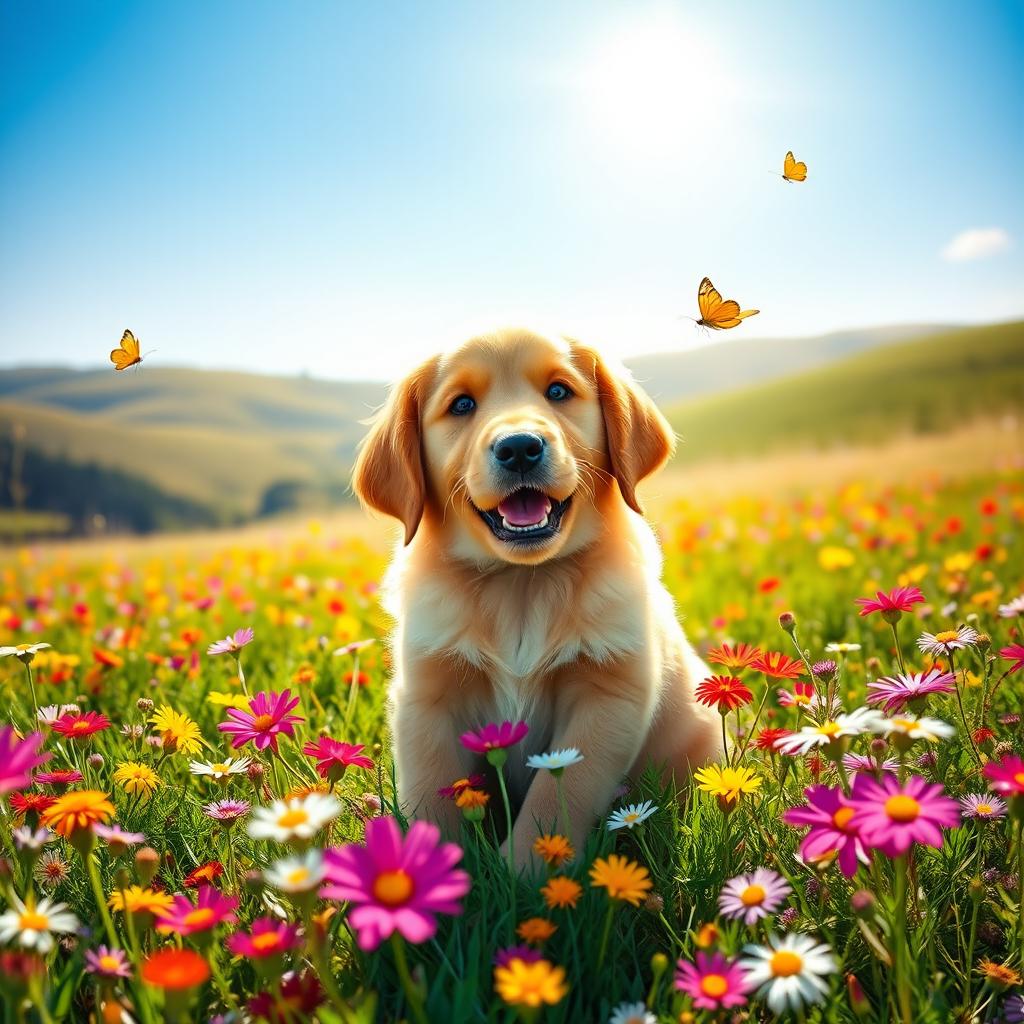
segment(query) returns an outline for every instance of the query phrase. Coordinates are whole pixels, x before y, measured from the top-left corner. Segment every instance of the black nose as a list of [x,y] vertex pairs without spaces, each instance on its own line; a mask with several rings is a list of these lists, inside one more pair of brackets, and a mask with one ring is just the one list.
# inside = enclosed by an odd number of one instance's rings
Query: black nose
[[540,436],[530,433],[518,433],[503,437],[494,443],[493,450],[495,459],[503,468],[517,472],[524,473],[533,468],[542,460],[544,449],[544,440]]

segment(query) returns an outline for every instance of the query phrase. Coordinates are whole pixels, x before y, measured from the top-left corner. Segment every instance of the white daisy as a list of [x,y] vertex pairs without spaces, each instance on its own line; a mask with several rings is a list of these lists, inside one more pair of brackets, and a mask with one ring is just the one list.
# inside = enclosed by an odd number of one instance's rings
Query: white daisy
[[268,808],[256,808],[246,828],[249,835],[257,839],[270,839],[280,842],[310,839],[328,823],[339,815],[342,809],[338,800],[329,794],[311,793],[301,798],[293,798],[286,801],[277,800]]
[[630,829],[646,820],[658,811],[658,807],[648,800],[640,804],[628,805],[611,813],[606,828],[611,831],[625,827]]
[[917,639],[917,645],[922,652],[934,654],[948,654],[952,651],[974,645],[977,641],[979,634],[973,628],[966,626],[960,626],[956,629],[943,631],[936,634],[924,633]]
[[37,718],[40,723],[49,725],[64,715],[70,713],[79,713],[80,709],[77,704],[68,704],[58,705],[54,704],[44,706],[39,708],[37,714]]
[[579,763],[584,759],[582,754],[577,748],[567,748],[562,750],[554,751],[544,754],[535,754],[528,757],[526,763],[528,768],[537,769],[546,769],[554,773],[559,773],[566,768]]
[[15,939],[20,946],[46,953],[54,946],[53,933],[73,933],[79,926],[79,922],[64,903],[54,902],[44,897],[37,904],[32,896],[26,905],[15,893],[10,896],[11,907],[0,916],[0,943],[8,943]]
[[818,724],[808,725],[792,735],[784,737],[776,741],[776,749],[793,756],[806,754],[813,749],[828,745],[844,737],[861,735],[868,732],[877,732],[883,715],[875,709],[863,707],[846,714],[839,714],[834,718]]
[[1024,593],[1010,600],[1008,603],[999,606],[998,611],[1000,617],[1007,618],[1013,618],[1017,616],[1024,616]]
[[646,1004],[642,1002],[632,1003],[622,1002],[613,1012],[608,1024],[657,1024],[657,1019],[655,1015],[647,1010]]
[[826,644],[825,650],[829,653],[838,653],[842,654],[855,652],[861,650],[861,645],[857,643],[837,642]]
[[190,761],[190,771],[193,775],[210,777],[218,781],[227,781],[231,775],[246,773],[252,759],[248,757],[242,757],[235,759],[226,756],[222,762],[210,762]]
[[883,734],[892,737],[905,737],[911,740],[924,740],[932,743],[953,738],[957,730],[946,722],[930,717],[918,717],[910,713],[904,713],[903,715],[881,720],[879,731]]
[[52,646],[47,643],[38,643],[34,644],[21,644],[13,646],[0,646],[0,658],[5,657],[12,656],[25,663],[30,663],[36,654],[41,650],[50,648]]
[[770,1009],[777,1014],[788,1008],[799,1011],[803,1006],[821,1001],[828,991],[829,985],[825,979],[837,971],[837,964],[828,945],[818,943],[809,935],[791,934],[784,936],[769,936],[767,946],[747,945],[744,950],[747,955],[739,961],[749,982],[758,986],[757,995],[765,998]]
[[264,872],[264,878],[267,884],[274,888],[287,893],[305,893],[319,886],[325,875],[325,867],[322,852],[316,849],[312,849],[301,855],[281,859],[268,866]]

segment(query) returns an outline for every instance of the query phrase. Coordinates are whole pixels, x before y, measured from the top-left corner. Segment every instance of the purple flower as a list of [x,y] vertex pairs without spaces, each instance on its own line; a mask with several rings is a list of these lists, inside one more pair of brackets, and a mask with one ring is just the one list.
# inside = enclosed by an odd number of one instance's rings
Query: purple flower
[[117,948],[110,948],[105,945],[101,945],[95,950],[86,950],[85,955],[86,971],[93,974],[97,974],[107,978],[127,978],[131,976],[131,969],[126,952]]
[[868,684],[868,689],[873,692],[868,695],[867,704],[881,704],[886,712],[899,711],[912,702],[922,700],[929,694],[947,694],[955,691],[955,681],[952,673],[933,668],[926,672],[896,675],[879,679]]
[[207,654],[213,656],[226,653],[235,655],[245,646],[252,642],[254,638],[254,628],[246,627],[237,630],[231,635],[210,644],[207,650]]
[[204,813],[212,819],[225,823],[232,823],[249,812],[251,806],[248,801],[237,799],[226,799],[219,801],[212,802],[203,806]]
[[505,967],[514,959],[518,959],[526,963],[533,963],[543,958],[541,951],[528,946],[515,946],[500,949],[496,952],[493,963],[498,967]]
[[1007,810],[1007,804],[997,796],[972,794],[964,797],[959,800],[962,815],[966,818],[985,820],[995,820],[1005,817]]
[[719,896],[719,909],[725,917],[742,920],[748,926],[774,912],[791,892],[791,887],[781,875],[769,869],[760,868],[749,874],[740,875],[726,882]]

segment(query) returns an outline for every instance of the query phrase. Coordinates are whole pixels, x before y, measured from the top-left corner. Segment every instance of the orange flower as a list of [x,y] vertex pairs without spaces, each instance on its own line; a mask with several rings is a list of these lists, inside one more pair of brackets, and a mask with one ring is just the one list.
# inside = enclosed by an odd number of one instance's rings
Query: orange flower
[[528,943],[539,944],[550,938],[557,931],[557,926],[552,922],[543,918],[535,917],[523,921],[517,926],[516,933],[522,940]]
[[89,829],[96,822],[106,823],[115,812],[107,794],[96,790],[78,790],[69,792],[59,798],[43,813],[42,823],[65,838],[70,838],[79,831]]
[[459,808],[464,810],[471,809],[476,809],[485,807],[490,798],[488,793],[483,791],[471,788],[466,788],[461,791],[456,798],[456,804]]
[[734,647],[724,644],[718,648],[711,649],[706,656],[709,662],[723,665],[734,670],[746,668],[752,665],[762,654],[759,648],[744,643],[740,643]]
[[534,842],[533,849],[548,865],[556,868],[573,859],[575,852],[568,839],[564,836],[547,834],[540,836]]
[[174,990],[188,989],[202,984],[210,977],[209,966],[204,958],[190,949],[180,949],[168,948],[153,953],[142,963],[141,976],[146,983],[163,989]]
[[794,679],[807,673],[803,664],[798,660],[793,659],[782,653],[769,651],[764,653],[750,665],[754,670],[770,677],[777,678]]
[[111,651],[99,648],[93,650],[93,656],[94,660],[97,664],[107,668],[118,668],[122,667],[124,663],[123,658]]
[[582,893],[582,888],[579,883],[572,879],[564,876],[557,876],[549,879],[547,883],[540,891],[544,897],[548,908],[575,908],[579,898]]

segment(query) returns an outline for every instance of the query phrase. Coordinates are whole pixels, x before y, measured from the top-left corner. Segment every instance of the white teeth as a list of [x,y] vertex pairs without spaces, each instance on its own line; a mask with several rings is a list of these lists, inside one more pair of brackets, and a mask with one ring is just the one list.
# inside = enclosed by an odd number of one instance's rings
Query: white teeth
[[546,513],[544,518],[539,522],[525,526],[518,526],[511,524],[503,515],[502,520],[502,525],[504,529],[514,532],[527,532],[540,529],[547,526],[549,517]]

